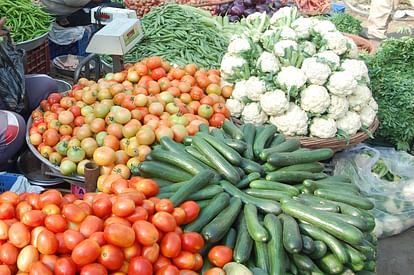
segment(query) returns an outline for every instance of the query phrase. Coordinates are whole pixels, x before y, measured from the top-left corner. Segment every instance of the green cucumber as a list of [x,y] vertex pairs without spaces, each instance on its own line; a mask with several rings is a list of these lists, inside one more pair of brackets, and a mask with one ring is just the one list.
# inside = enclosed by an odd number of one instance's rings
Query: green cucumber
[[345,185],[333,184],[321,182],[310,180],[305,180],[303,183],[305,187],[312,188],[313,190],[320,189],[340,190],[345,192],[349,192],[357,194],[359,194],[359,190],[358,187],[348,184]]
[[374,229],[375,225],[375,223],[371,223],[366,221],[365,219],[361,217],[348,215],[344,214],[336,213],[332,213],[331,215],[336,218],[354,226],[365,232],[370,232]]
[[174,140],[167,136],[164,136],[160,138],[160,141],[159,141],[163,149],[169,151],[178,153],[182,153],[183,152],[185,147],[183,144],[175,142]]
[[242,154],[246,151],[247,145],[244,141],[233,139],[226,139],[225,138],[224,143],[235,150],[240,154]]
[[340,202],[349,204],[355,207],[366,210],[369,210],[373,209],[374,205],[371,201],[364,197],[350,194],[349,193],[343,194],[334,191],[323,189],[325,190],[319,189],[314,192],[315,195],[326,199]]
[[257,180],[261,178],[261,175],[259,173],[255,172],[249,174],[236,184],[236,187],[240,189],[244,189],[244,188],[248,187],[251,182]]
[[313,269],[314,264],[312,260],[307,256],[302,254],[296,253],[294,254],[292,254],[291,257],[294,263],[298,268],[299,269],[303,270],[310,271]]
[[340,207],[336,204],[323,199],[321,199],[312,195],[306,194],[300,194],[298,197],[299,201],[315,209],[320,210],[331,212],[335,212],[336,213],[340,211]]
[[291,152],[295,151],[300,148],[300,140],[298,139],[289,139],[281,143],[271,147],[263,150],[260,154],[260,156],[259,156],[262,161],[266,161],[271,154],[276,153],[287,152]]
[[160,193],[175,192],[182,186],[188,183],[188,181],[184,181],[182,182],[174,183],[160,188]]
[[315,247],[313,239],[305,235],[302,235],[303,249],[303,253],[308,254],[310,254],[314,251]]
[[[321,271],[317,265],[315,263],[311,271],[311,275],[324,275],[325,273]],[[353,274],[348,274],[351,275]]]
[[305,163],[322,161],[329,159],[333,156],[333,151],[327,147],[323,149],[319,149],[307,151],[294,152],[280,153],[272,153],[266,160],[273,165],[278,166],[286,166]]
[[215,184],[211,185],[209,185],[195,192],[188,196],[187,200],[196,200],[194,201],[210,199],[214,197],[218,194],[222,192],[223,192],[223,188],[219,185]]
[[199,133],[204,133],[209,134],[209,127],[208,125],[203,123],[204,124],[200,124],[199,127]]
[[174,192],[166,192],[164,193],[158,193],[156,197],[160,199],[164,199],[169,198],[173,195],[174,195]]
[[250,195],[256,198],[268,199],[269,200],[280,201],[284,198],[291,198],[292,196],[291,194],[281,191],[276,190],[256,189],[250,188],[245,190],[244,190],[246,194]]
[[234,184],[240,181],[240,177],[236,169],[218,152],[206,141],[200,137],[194,135],[192,145],[202,154],[216,167],[216,171],[218,171],[229,181]]
[[205,208],[213,201],[211,200],[207,199],[209,200],[201,200],[197,201],[197,203],[201,209]]
[[259,173],[262,175],[264,175],[264,170],[262,166],[256,162],[246,158],[242,158],[240,165],[241,168],[248,174],[255,172]]
[[204,226],[208,224],[211,221],[223,210],[227,207],[230,201],[230,197],[228,194],[223,192],[217,195],[212,199],[210,204],[206,207],[202,209],[197,219],[184,227],[185,231],[191,231],[200,232]]
[[164,179],[158,178],[152,178],[155,182],[156,180],[156,182],[160,188],[168,186],[173,184],[175,183]]
[[269,255],[266,243],[254,241],[255,247],[256,262],[256,266],[258,267],[268,274],[274,274],[270,272],[270,270]]
[[348,254],[350,258],[351,263],[353,264],[357,264],[362,263],[367,260],[364,254],[358,251],[358,250],[347,244],[345,244],[345,249],[346,249]]
[[264,170],[266,173],[276,171],[278,168],[274,166],[269,163],[264,163],[262,166]]
[[256,128],[253,124],[249,123],[246,123],[243,130],[244,136],[244,140],[246,144],[246,149],[243,155],[245,158],[253,160],[254,158],[253,145],[255,137],[256,132]]
[[279,214],[281,211],[280,204],[276,202],[270,200],[258,198],[256,198],[247,194],[240,190],[229,182],[224,180],[223,179],[220,183],[224,190],[231,195],[231,196],[236,197],[241,199],[243,203],[249,203],[254,205],[261,210],[267,213]]
[[331,176],[328,178],[324,180],[320,180],[323,182],[324,181],[334,181],[341,182],[352,183],[352,181],[348,176],[336,175],[335,176]]
[[253,151],[256,158],[258,158],[259,157],[261,152],[265,149],[265,146],[268,142],[273,140],[273,137],[277,131],[277,127],[275,125],[271,124],[270,125],[266,125],[264,129],[257,135],[256,136],[253,145]]
[[320,228],[317,227],[309,224],[306,224],[300,223],[299,226],[302,233],[307,235],[311,237],[312,239],[322,241],[324,242],[340,261],[340,262],[344,264],[348,262],[349,261],[349,257],[347,252],[343,244],[337,239]]
[[192,136],[185,136],[183,140],[183,144],[186,146],[190,146],[192,143]]
[[214,267],[208,259],[207,259],[205,260],[204,260],[202,268],[200,271],[200,274],[204,275],[208,270]]
[[199,164],[197,160],[196,160],[190,155],[189,155],[184,151],[179,153],[162,150],[151,150],[150,156],[155,160],[170,164],[179,168],[193,175],[196,175],[206,169],[203,165]]
[[156,161],[144,161],[139,164],[138,168],[141,174],[142,175],[147,178],[159,178],[167,180],[173,182],[180,182],[189,180],[193,177],[191,174],[176,167],[162,162]]
[[338,274],[342,272],[344,268],[343,264],[340,262],[334,254],[327,254],[319,260],[319,266],[322,270],[323,271],[329,274]]
[[276,146],[282,143],[286,140],[284,135],[282,134],[278,134],[274,135],[271,142],[269,146],[271,148]]
[[299,191],[296,187],[289,185],[273,181],[261,180],[254,180],[248,185],[252,188],[259,189],[267,189],[280,191],[288,193],[292,195],[298,195]]
[[240,178],[241,179],[245,177],[246,175],[245,171],[241,168],[239,167],[234,166],[234,167],[238,173]]
[[267,214],[264,219],[264,225],[268,231],[270,236],[270,240],[267,244],[267,249],[269,257],[269,274],[274,275],[282,275],[286,273],[285,258],[284,260],[285,255],[283,247],[282,236],[283,232],[282,231],[282,225],[279,219],[275,215],[271,214]]
[[213,128],[210,133],[212,136],[223,141],[224,139],[225,141],[225,137],[223,131],[217,128]]
[[257,209],[255,205],[249,204],[245,204],[244,209],[244,215],[246,222],[248,231],[250,235],[253,240],[258,241],[266,242],[269,238],[268,233],[265,228],[261,225],[258,218]]
[[317,162],[309,162],[311,163],[307,163],[292,165],[283,167],[277,170],[280,171],[302,171],[315,173],[319,173],[323,171],[324,170],[324,166],[321,163]]
[[283,226],[283,244],[286,251],[292,254],[297,253],[301,251],[303,247],[303,243],[301,235],[299,229],[299,227],[295,219],[290,216],[282,214],[279,217],[282,222]]
[[203,228],[201,232],[205,240],[210,243],[215,243],[222,239],[230,228],[237,217],[240,211],[242,206],[242,201],[238,198],[235,197],[231,198],[228,206],[222,211],[210,222]]
[[239,223],[236,242],[235,247],[233,253],[233,258],[236,262],[241,263],[246,263],[250,257],[252,251],[253,245],[254,242],[249,233],[247,229],[247,224],[244,216],[242,213]]
[[237,127],[234,123],[227,119],[223,122],[222,128],[224,131],[226,133],[232,137],[234,139],[242,140],[244,139],[244,135],[241,129]]
[[239,153],[235,150],[229,146],[227,145],[222,141],[214,137],[204,133],[197,133],[196,137],[197,136],[202,138],[207,142],[218,152],[230,163],[235,166],[239,166],[241,162],[241,157]]
[[[326,201],[337,204],[339,206],[340,210],[341,213],[353,216],[360,216],[360,217],[364,216],[363,212],[362,210],[350,205],[347,203],[343,203],[331,200],[326,200]],[[322,197],[321,199],[323,199]]]
[[223,237],[222,243],[223,245],[228,247],[232,249],[233,250],[234,248],[237,236],[237,231],[233,228],[231,227],[224,238]]
[[290,263],[289,271],[293,274],[297,275],[298,273],[298,269],[294,263],[293,262],[292,260]]
[[186,200],[193,192],[196,192],[201,189],[208,184],[213,177],[214,173],[208,170],[206,170],[202,172],[195,176],[184,185],[179,188],[176,192],[170,199],[175,207],[176,207]]
[[364,269],[370,271],[374,272],[376,267],[376,262],[374,261],[367,261],[369,262],[365,262]]
[[308,256],[313,259],[318,259],[323,257],[327,252],[327,248],[326,244],[322,241],[318,240],[315,240],[314,243],[315,248],[313,252]]
[[191,146],[187,146],[186,148],[185,146],[185,151],[192,156],[203,163],[211,168],[215,169],[215,166],[203,155],[195,148]]
[[269,274],[262,269],[257,267],[252,267],[254,268],[250,268],[250,270],[253,274],[254,275],[267,275]]
[[267,174],[266,179],[267,180],[271,181],[275,181],[289,183],[302,183],[304,180],[309,179],[320,179],[326,177],[327,175],[323,173],[316,173],[297,171],[277,171],[279,170],[272,172]]

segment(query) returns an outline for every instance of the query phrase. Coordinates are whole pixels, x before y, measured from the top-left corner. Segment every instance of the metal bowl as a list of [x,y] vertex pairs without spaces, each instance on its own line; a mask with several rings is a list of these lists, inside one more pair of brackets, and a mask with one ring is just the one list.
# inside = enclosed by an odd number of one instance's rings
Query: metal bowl
[[[68,55],[62,55],[54,58],[52,62],[53,66],[59,74],[73,78],[76,68],[73,69],[69,68],[63,68],[57,64],[59,60],[65,62],[68,57]],[[95,67],[95,62],[92,60],[90,63],[91,71],[94,71]],[[81,56],[76,56],[80,64],[80,62],[86,57]],[[84,72],[85,68],[81,71]]]
[[71,85],[67,82],[63,80],[59,79],[55,79],[58,89],[58,92],[63,93],[68,91],[72,89],[72,85]]
[[17,43],[16,44],[16,48],[19,49],[24,49],[25,51],[29,51],[39,47],[40,46],[41,46],[48,37],[49,32],[47,32],[42,35],[36,38],[29,40]]

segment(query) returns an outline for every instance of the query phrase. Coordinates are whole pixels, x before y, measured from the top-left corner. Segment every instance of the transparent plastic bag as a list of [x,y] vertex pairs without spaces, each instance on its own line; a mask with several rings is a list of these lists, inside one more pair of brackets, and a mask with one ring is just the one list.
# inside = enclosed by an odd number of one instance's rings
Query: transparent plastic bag
[[[374,202],[375,207],[372,212],[376,220],[375,234],[380,238],[386,237],[398,234],[414,225],[414,157],[408,153],[389,148],[378,147],[376,149],[363,144],[339,154],[334,158],[333,163],[335,166],[334,175],[345,175],[351,178],[354,184],[358,186],[362,193]],[[381,161],[388,171],[395,176],[394,181],[387,180],[381,177],[377,173],[371,172],[378,161]]]

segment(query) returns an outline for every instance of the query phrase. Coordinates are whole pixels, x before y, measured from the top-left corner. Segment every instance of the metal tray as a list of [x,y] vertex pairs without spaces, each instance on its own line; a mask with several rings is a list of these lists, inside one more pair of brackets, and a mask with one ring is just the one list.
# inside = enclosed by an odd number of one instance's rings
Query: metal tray
[[24,49],[25,51],[29,51],[39,47],[40,46],[41,46],[48,37],[49,32],[46,32],[46,33],[38,37],[31,40],[26,41],[22,42],[16,43],[16,48],[19,49]]

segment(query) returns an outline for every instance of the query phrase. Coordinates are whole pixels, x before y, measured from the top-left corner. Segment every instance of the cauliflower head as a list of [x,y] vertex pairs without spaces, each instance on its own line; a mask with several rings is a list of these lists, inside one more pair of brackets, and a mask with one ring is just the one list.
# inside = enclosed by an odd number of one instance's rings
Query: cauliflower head
[[341,67],[343,70],[351,72],[354,78],[359,81],[361,80],[366,82],[369,83],[369,80],[368,69],[364,61],[355,59],[346,59],[342,61]]
[[235,83],[234,88],[232,92],[232,97],[235,99],[240,100],[238,101],[242,100],[242,98],[247,96],[247,80],[242,80]]
[[356,134],[361,127],[362,126],[360,117],[357,113],[352,111],[348,111],[345,115],[345,116],[341,118],[336,121],[337,125],[337,128],[340,129],[349,135],[352,135]]
[[273,51],[274,47],[274,46],[280,39],[280,32],[275,29],[270,29],[268,30],[267,30],[261,35],[260,40],[261,43],[263,48],[268,51]]
[[336,26],[330,21],[326,20],[312,19],[314,21],[313,24],[313,31],[319,34],[323,35],[330,32],[334,32],[337,31]]
[[299,89],[304,86],[307,80],[307,78],[305,74],[302,70],[292,66],[288,66],[290,67],[283,67],[277,76],[277,81],[282,87],[286,87],[286,89],[291,90],[289,89],[295,88]]
[[310,18],[301,17],[297,19],[292,23],[291,27],[295,30],[298,37],[304,39],[308,38],[313,27],[314,22],[315,21]]
[[294,50],[298,50],[298,45],[296,41],[290,40],[282,40],[274,44],[274,49],[273,51],[276,56],[283,57],[285,56],[286,49],[292,48]]
[[301,50],[304,54],[308,56],[312,56],[316,54],[316,47],[312,42],[308,41],[303,41],[299,46]]
[[353,93],[356,89],[358,85],[357,81],[356,80],[353,76],[351,72],[347,71],[341,71],[337,72],[334,72],[329,78],[327,85],[329,92],[335,95],[342,96],[347,96]]
[[326,44],[327,48],[331,50],[338,55],[341,55],[345,53],[348,49],[348,41],[346,40],[344,35],[338,31],[333,31],[335,32],[328,32],[324,34],[323,33],[323,38],[326,42]]
[[246,64],[246,60],[244,58],[234,55],[227,53],[223,56],[223,58],[221,64],[220,70],[224,77],[224,78],[229,77],[230,77],[236,74],[238,70],[239,70]]
[[262,94],[266,92],[266,86],[265,82],[259,79],[258,77],[252,76],[247,80],[246,85],[247,96],[250,100],[255,101],[259,101]]
[[347,41],[348,50],[346,54],[346,57],[353,59],[357,59],[359,55],[359,50],[355,42],[350,38],[345,36],[345,38]]
[[327,110],[330,105],[330,97],[328,92],[325,87],[317,85],[310,85],[301,92],[301,98],[300,102],[301,104],[301,108],[306,111],[317,114],[322,114]]
[[373,109],[368,105],[364,107],[363,107],[359,113],[362,126],[368,127],[371,126],[375,119],[376,115],[376,111]]
[[317,53],[316,56],[319,60],[325,62],[330,66],[332,70],[336,70],[340,65],[340,57],[332,51],[322,51],[324,52]]
[[[294,14],[294,10],[295,8],[297,12],[297,8],[295,7],[282,7],[284,8],[280,8],[277,12],[274,13],[270,19],[270,23],[272,26],[276,26],[285,25],[283,24],[285,21],[289,21],[287,19],[291,18]],[[292,18],[293,20],[297,18]]]
[[295,31],[291,28],[287,26],[281,26],[283,27],[276,28],[276,30],[280,30],[280,36],[281,40],[295,40],[297,39],[297,35]]
[[261,72],[268,73],[275,73],[279,71],[280,69],[280,65],[278,60],[272,53],[265,51],[264,50],[258,59],[257,64],[258,67]]
[[226,106],[230,112],[232,116],[234,116],[238,118],[241,116],[244,106],[243,102],[236,99],[233,99],[231,98],[226,100]]
[[285,94],[282,90],[276,90],[271,92],[267,92],[262,95],[260,99],[260,105],[263,111],[267,114],[273,116],[280,115],[287,111],[289,107],[289,102]]
[[236,36],[232,38],[228,46],[227,52],[231,54],[237,54],[246,52],[250,50],[251,48],[249,40],[245,37]]
[[268,118],[268,117],[263,110],[262,111],[258,102],[251,102],[253,103],[248,103],[244,108],[242,112],[242,120],[246,123],[251,123],[255,125],[261,125],[267,122]]
[[344,117],[347,112],[349,108],[349,104],[348,100],[344,97],[337,96],[335,95],[331,95],[330,105],[328,109],[328,117],[334,119],[338,119]]
[[372,97],[372,94],[369,88],[365,85],[358,85],[354,92],[347,98],[349,102],[350,108],[354,111],[361,111],[362,108],[366,105],[368,105]]
[[293,103],[289,103],[289,107],[286,113],[282,115],[278,116],[270,116],[270,122],[276,126],[282,133],[288,136],[302,135],[306,135],[308,132],[308,118],[306,112]]
[[330,118],[321,118],[317,117],[312,120],[312,121],[310,125],[310,132],[311,136],[317,137],[320,138],[334,138],[337,132],[336,124],[335,120],[334,120]]
[[326,82],[329,77],[331,73],[331,69],[330,68],[326,63],[321,62],[320,63],[316,57],[310,57],[312,58],[307,58],[303,61],[301,69],[302,69],[310,83],[318,85],[322,85]]
[[374,98],[371,98],[370,102],[368,104],[373,110],[377,112],[378,110],[378,105]]

